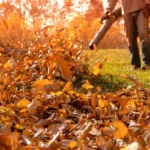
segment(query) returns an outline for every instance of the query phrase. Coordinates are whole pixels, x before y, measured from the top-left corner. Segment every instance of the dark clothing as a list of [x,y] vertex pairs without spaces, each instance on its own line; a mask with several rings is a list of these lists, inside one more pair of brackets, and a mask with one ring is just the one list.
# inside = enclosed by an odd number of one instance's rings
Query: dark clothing
[[126,32],[127,37],[129,45],[129,49],[131,54],[131,64],[138,68],[139,67],[141,66],[141,63],[139,51],[137,40],[138,36],[140,39],[141,45],[143,57],[143,60],[145,64],[149,64],[150,66],[150,44],[149,33],[148,18],[144,17],[143,12],[141,9],[140,11],[139,11],[125,15],[124,17]]
[[[124,17],[126,32],[129,48],[131,55],[131,65],[133,65],[138,68],[141,66],[141,63],[137,39],[139,36],[142,50],[142,55],[143,55],[142,59],[145,65],[150,65],[150,47],[149,28],[149,22],[148,17],[144,16],[143,11],[146,5],[149,4],[150,4],[150,0],[121,0],[124,13]],[[105,12],[112,12],[112,11],[116,5],[116,2],[117,4],[118,0],[105,0]]]

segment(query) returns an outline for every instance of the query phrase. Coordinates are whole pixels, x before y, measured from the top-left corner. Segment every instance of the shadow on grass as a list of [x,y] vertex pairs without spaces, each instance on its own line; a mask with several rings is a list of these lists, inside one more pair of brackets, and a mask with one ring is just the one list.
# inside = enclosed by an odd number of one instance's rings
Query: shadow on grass
[[127,88],[128,84],[122,81],[115,81],[114,77],[110,76],[101,76],[99,77],[91,76],[89,77],[81,77],[77,80],[75,84],[75,88],[82,91],[83,90],[82,85],[84,80],[89,80],[89,82],[95,87],[92,90],[93,92],[97,90],[96,89],[97,86],[101,88],[102,89],[102,93],[112,92],[114,93],[123,88]]

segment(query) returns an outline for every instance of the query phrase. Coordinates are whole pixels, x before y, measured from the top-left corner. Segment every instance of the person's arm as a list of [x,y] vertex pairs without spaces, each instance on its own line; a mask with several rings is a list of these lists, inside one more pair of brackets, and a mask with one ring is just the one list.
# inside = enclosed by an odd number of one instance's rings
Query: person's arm
[[104,0],[104,12],[101,16],[100,21],[101,23],[105,20],[109,19],[109,16],[115,7],[118,0]]
[[145,8],[143,9],[143,13],[145,17],[149,17],[150,15],[150,0],[145,0]]
[[150,0],[145,0],[146,5],[147,4],[150,4]]
[[[108,12],[112,12],[115,7],[118,0],[104,0],[104,13]],[[150,1],[150,0],[149,0],[149,1]]]

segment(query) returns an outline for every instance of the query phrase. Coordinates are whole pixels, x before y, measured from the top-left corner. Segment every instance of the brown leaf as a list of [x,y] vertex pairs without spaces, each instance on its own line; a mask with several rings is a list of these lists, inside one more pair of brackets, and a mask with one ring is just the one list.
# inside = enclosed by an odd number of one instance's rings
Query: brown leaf
[[95,92],[92,97],[91,104],[93,108],[96,108],[97,104],[97,98],[98,92]]
[[12,150],[12,145],[11,138],[10,134],[6,134],[0,133],[0,147],[1,145],[4,149],[5,150]]
[[32,102],[31,103],[27,105],[27,110],[28,108],[29,113],[35,113],[37,108],[41,105],[40,104],[37,100],[32,100]]
[[85,140],[89,132],[92,128],[92,123],[90,122],[85,122],[82,127],[81,127],[79,131],[80,131],[78,136],[79,136],[80,139]]
[[105,143],[108,142],[104,139],[105,138],[100,135],[96,137],[96,145],[100,147],[102,147],[107,144]]

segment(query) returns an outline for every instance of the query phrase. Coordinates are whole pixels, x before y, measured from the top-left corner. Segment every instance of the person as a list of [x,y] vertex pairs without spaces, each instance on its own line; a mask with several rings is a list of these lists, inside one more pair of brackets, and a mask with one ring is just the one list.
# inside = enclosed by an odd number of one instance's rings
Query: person
[[[138,69],[138,68],[142,68],[143,70],[148,69],[150,69],[150,46],[149,29],[149,25],[150,5],[150,0],[122,0],[121,2],[121,6],[123,11],[124,17],[124,22],[129,49],[130,53],[130,62],[133,68]],[[104,12],[101,17],[101,21],[107,20],[106,19],[110,16],[108,15],[112,12],[116,5],[118,1],[119,0],[103,0],[105,1]],[[138,39],[137,41],[138,36],[140,39],[142,54],[143,66],[141,67],[141,61],[139,49],[138,44]]]

